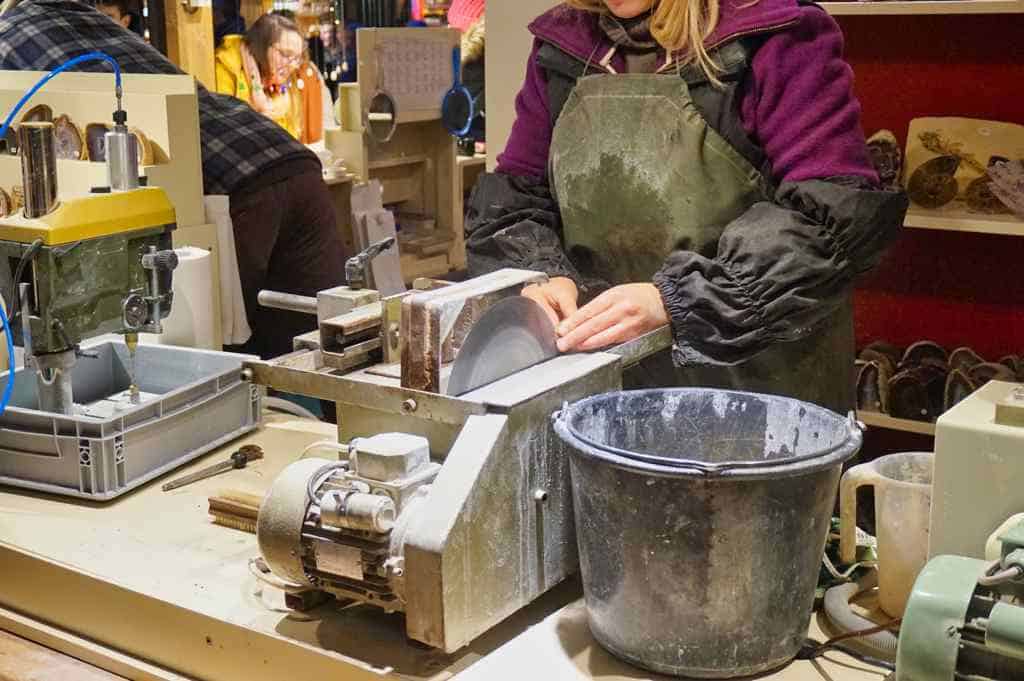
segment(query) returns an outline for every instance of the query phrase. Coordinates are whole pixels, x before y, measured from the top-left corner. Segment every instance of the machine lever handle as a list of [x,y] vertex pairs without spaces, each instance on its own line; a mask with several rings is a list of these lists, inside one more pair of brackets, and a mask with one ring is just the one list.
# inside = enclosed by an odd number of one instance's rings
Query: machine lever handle
[[145,269],[154,270],[172,271],[177,268],[179,261],[177,253],[172,250],[165,250],[153,253],[147,253],[142,256],[142,264]]
[[358,290],[366,287],[369,277],[369,267],[374,259],[394,246],[397,238],[391,236],[369,246],[363,251],[349,259],[346,263],[346,278],[350,288]]

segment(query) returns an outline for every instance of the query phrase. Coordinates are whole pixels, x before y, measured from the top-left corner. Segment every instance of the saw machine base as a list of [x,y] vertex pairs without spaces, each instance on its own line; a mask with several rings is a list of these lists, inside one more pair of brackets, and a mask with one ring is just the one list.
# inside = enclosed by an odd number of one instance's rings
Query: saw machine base
[[305,349],[273,361],[247,363],[255,382],[284,391],[336,402],[340,442],[350,443],[348,461],[301,461],[286,469],[265,500],[259,523],[260,550],[275,575],[295,585],[405,613],[407,636],[452,653],[577,571],[578,561],[572,509],[568,453],[553,431],[550,417],[566,402],[621,388],[623,368],[669,345],[668,329],[662,329],[610,352],[560,356],[515,370],[514,361],[536,362],[536,358],[495,357],[505,377],[456,397],[445,393],[452,366],[479,321],[500,302],[519,297],[524,285],[545,280],[540,273],[505,270],[457,284],[417,282],[417,289],[319,322],[320,348],[310,336],[299,342]]

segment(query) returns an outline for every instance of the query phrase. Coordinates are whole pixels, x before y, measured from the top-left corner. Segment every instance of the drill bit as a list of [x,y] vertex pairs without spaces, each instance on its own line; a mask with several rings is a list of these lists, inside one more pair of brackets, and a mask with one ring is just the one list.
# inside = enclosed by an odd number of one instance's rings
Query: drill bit
[[140,391],[136,379],[136,361],[138,342],[139,338],[137,333],[126,333],[125,340],[129,353],[130,362],[129,367],[130,382],[129,393],[130,401],[133,405],[137,405],[141,403]]

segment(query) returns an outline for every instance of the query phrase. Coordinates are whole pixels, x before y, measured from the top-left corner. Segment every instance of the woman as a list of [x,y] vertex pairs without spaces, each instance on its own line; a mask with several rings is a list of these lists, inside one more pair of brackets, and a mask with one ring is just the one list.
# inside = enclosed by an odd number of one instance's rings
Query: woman
[[845,412],[853,406],[853,338],[850,293],[854,277],[872,267],[901,224],[908,203],[902,194],[879,190],[865,150],[850,68],[842,60],[842,36],[835,22],[820,8],[792,0],[571,0],[542,15],[529,27],[536,38],[524,86],[517,99],[517,119],[495,174],[485,176],[475,189],[466,229],[471,275],[507,266],[545,271],[551,282],[523,291],[545,309],[556,326],[561,351],[589,351],[621,343],[669,323],[673,337],[672,353],[650,359],[629,385],[700,385],[785,394]]
[[276,13],[261,16],[244,35],[226,35],[216,53],[216,90],[234,96],[248,103],[257,111],[272,119],[296,138],[307,144],[319,141],[323,134],[323,107],[321,82],[313,67],[306,62],[305,55],[306,44],[297,26],[291,19]]

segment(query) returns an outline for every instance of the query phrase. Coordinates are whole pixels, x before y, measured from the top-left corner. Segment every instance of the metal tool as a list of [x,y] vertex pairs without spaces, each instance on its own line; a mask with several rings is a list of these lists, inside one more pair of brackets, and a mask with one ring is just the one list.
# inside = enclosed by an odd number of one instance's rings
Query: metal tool
[[19,145],[22,151],[21,156],[25,206],[23,212],[26,217],[32,219],[41,217],[53,211],[57,203],[57,173],[53,123],[45,122],[25,123],[18,127]]
[[[551,415],[567,401],[621,388],[623,368],[670,344],[671,334],[661,330],[609,352],[548,356],[553,325],[536,306],[520,301],[523,286],[547,281],[542,272],[503,270],[438,288],[433,282],[417,282],[414,289],[320,322],[320,346],[270,361],[245,363],[256,383],[337,403],[340,442],[348,442],[342,462],[305,458],[286,468],[274,482],[260,510],[258,537],[261,553],[274,574],[289,582],[388,610],[403,612],[408,637],[453,653],[578,570],[568,454],[552,430]],[[457,398],[445,393],[450,372],[468,372],[472,386],[510,371],[514,372]]]
[[363,251],[347,260],[345,270],[349,289],[358,290],[366,288],[371,279],[371,273],[370,268],[374,259],[394,246],[396,242],[396,237],[389,237],[369,246]]
[[456,355],[445,393],[455,396],[462,395],[550,359],[558,355],[554,328],[545,311],[535,302],[520,295],[496,303],[475,324]]
[[264,454],[261,448],[255,445],[247,445],[234,452],[228,460],[210,466],[201,470],[165,484],[161,487],[163,491],[170,491],[217,475],[226,471],[245,468],[250,462],[264,458]]
[[[23,174],[26,209],[24,216],[0,218],[0,259],[18,265],[0,269],[0,293],[6,301],[16,301],[23,322],[14,334],[38,371],[39,410],[71,416],[75,413],[72,379],[82,340],[108,333],[161,332],[160,321],[171,312],[172,271],[176,263],[170,236],[175,227],[175,211],[163,190],[155,188],[138,188],[137,158],[130,142],[119,154],[109,153],[107,160],[111,186],[86,196],[59,198],[52,124],[21,125]],[[123,131],[126,114],[119,108],[114,117],[117,131]],[[120,132],[107,136],[108,148],[117,148]]]
[[1024,521],[1018,521],[997,534],[999,554],[994,562],[953,555],[938,556],[930,561],[917,579],[901,625],[897,659],[896,681],[954,681],[958,679],[1017,681],[1024,678],[1024,535]]

